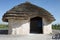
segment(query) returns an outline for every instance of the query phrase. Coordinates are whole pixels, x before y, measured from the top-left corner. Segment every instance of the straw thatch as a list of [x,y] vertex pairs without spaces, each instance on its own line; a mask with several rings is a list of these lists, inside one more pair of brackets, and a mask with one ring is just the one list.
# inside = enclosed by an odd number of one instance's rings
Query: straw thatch
[[44,9],[35,5],[28,2],[24,3],[23,3],[14,7],[8,11],[4,14],[2,19],[4,20],[2,21],[8,22],[8,19],[11,18],[19,18],[24,19],[22,18],[28,19],[26,18],[34,15],[39,15],[43,17],[44,17],[51,22],[55,20],[53,16],[54,15],[50,15],[52,14],[50,13]]

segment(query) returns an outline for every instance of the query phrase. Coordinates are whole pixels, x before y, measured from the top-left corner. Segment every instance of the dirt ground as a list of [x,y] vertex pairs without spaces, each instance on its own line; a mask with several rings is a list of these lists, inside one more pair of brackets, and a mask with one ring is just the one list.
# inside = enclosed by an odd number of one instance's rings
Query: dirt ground
[[[14,35],[16,36],[12,35],[0,35],[0,40],[57,40],[56,38],[54,39],[55,35],[54,37],[54,34],[60,33],[60,30],[53,30],[53,33],[51,34],[38,34],[34,35],[36,34],[26,35]],[[52,38],[53,35],[53,39]],[[59,40],[60,40],[59,38],[58,40]]]

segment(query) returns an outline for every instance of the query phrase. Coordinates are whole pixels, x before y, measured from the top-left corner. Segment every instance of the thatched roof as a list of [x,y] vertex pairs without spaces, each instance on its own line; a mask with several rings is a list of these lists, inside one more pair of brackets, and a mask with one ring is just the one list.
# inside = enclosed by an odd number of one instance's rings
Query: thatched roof
[[4,20],[2,21],[8,22],[8,19],[11,18],[22,18],[26,17],[24,18],[29,17],[33,15],[39,15],[43,17],[44,17],[51,22],[55,20],[53,16],[54,15],[50,15],[52,14],[50,13],[44,9],[35,5],[28,2],[24,2],[26,3],[22,3],[14,7],[8,11],[4,14],[2,19]]

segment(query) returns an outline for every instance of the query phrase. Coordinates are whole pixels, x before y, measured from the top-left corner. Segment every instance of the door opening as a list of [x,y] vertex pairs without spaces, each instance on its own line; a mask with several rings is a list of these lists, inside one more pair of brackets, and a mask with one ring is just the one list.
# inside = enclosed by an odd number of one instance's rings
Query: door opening
[[30,33],[39,33],[37,34],[42,33],[43,33],[42,21],[42,18],[40,17],[35,17],[31,19],[30,20]]

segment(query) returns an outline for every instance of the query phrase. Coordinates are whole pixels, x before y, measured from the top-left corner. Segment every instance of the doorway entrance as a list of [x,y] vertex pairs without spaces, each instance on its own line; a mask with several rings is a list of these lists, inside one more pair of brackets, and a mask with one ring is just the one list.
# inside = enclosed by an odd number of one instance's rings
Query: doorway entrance
[[37,33],[35,34],[39,33],[37,34],[43,33],[42,21],[42,18],[40,17],[35,17],[31,19],[30,20],[30,33]]

